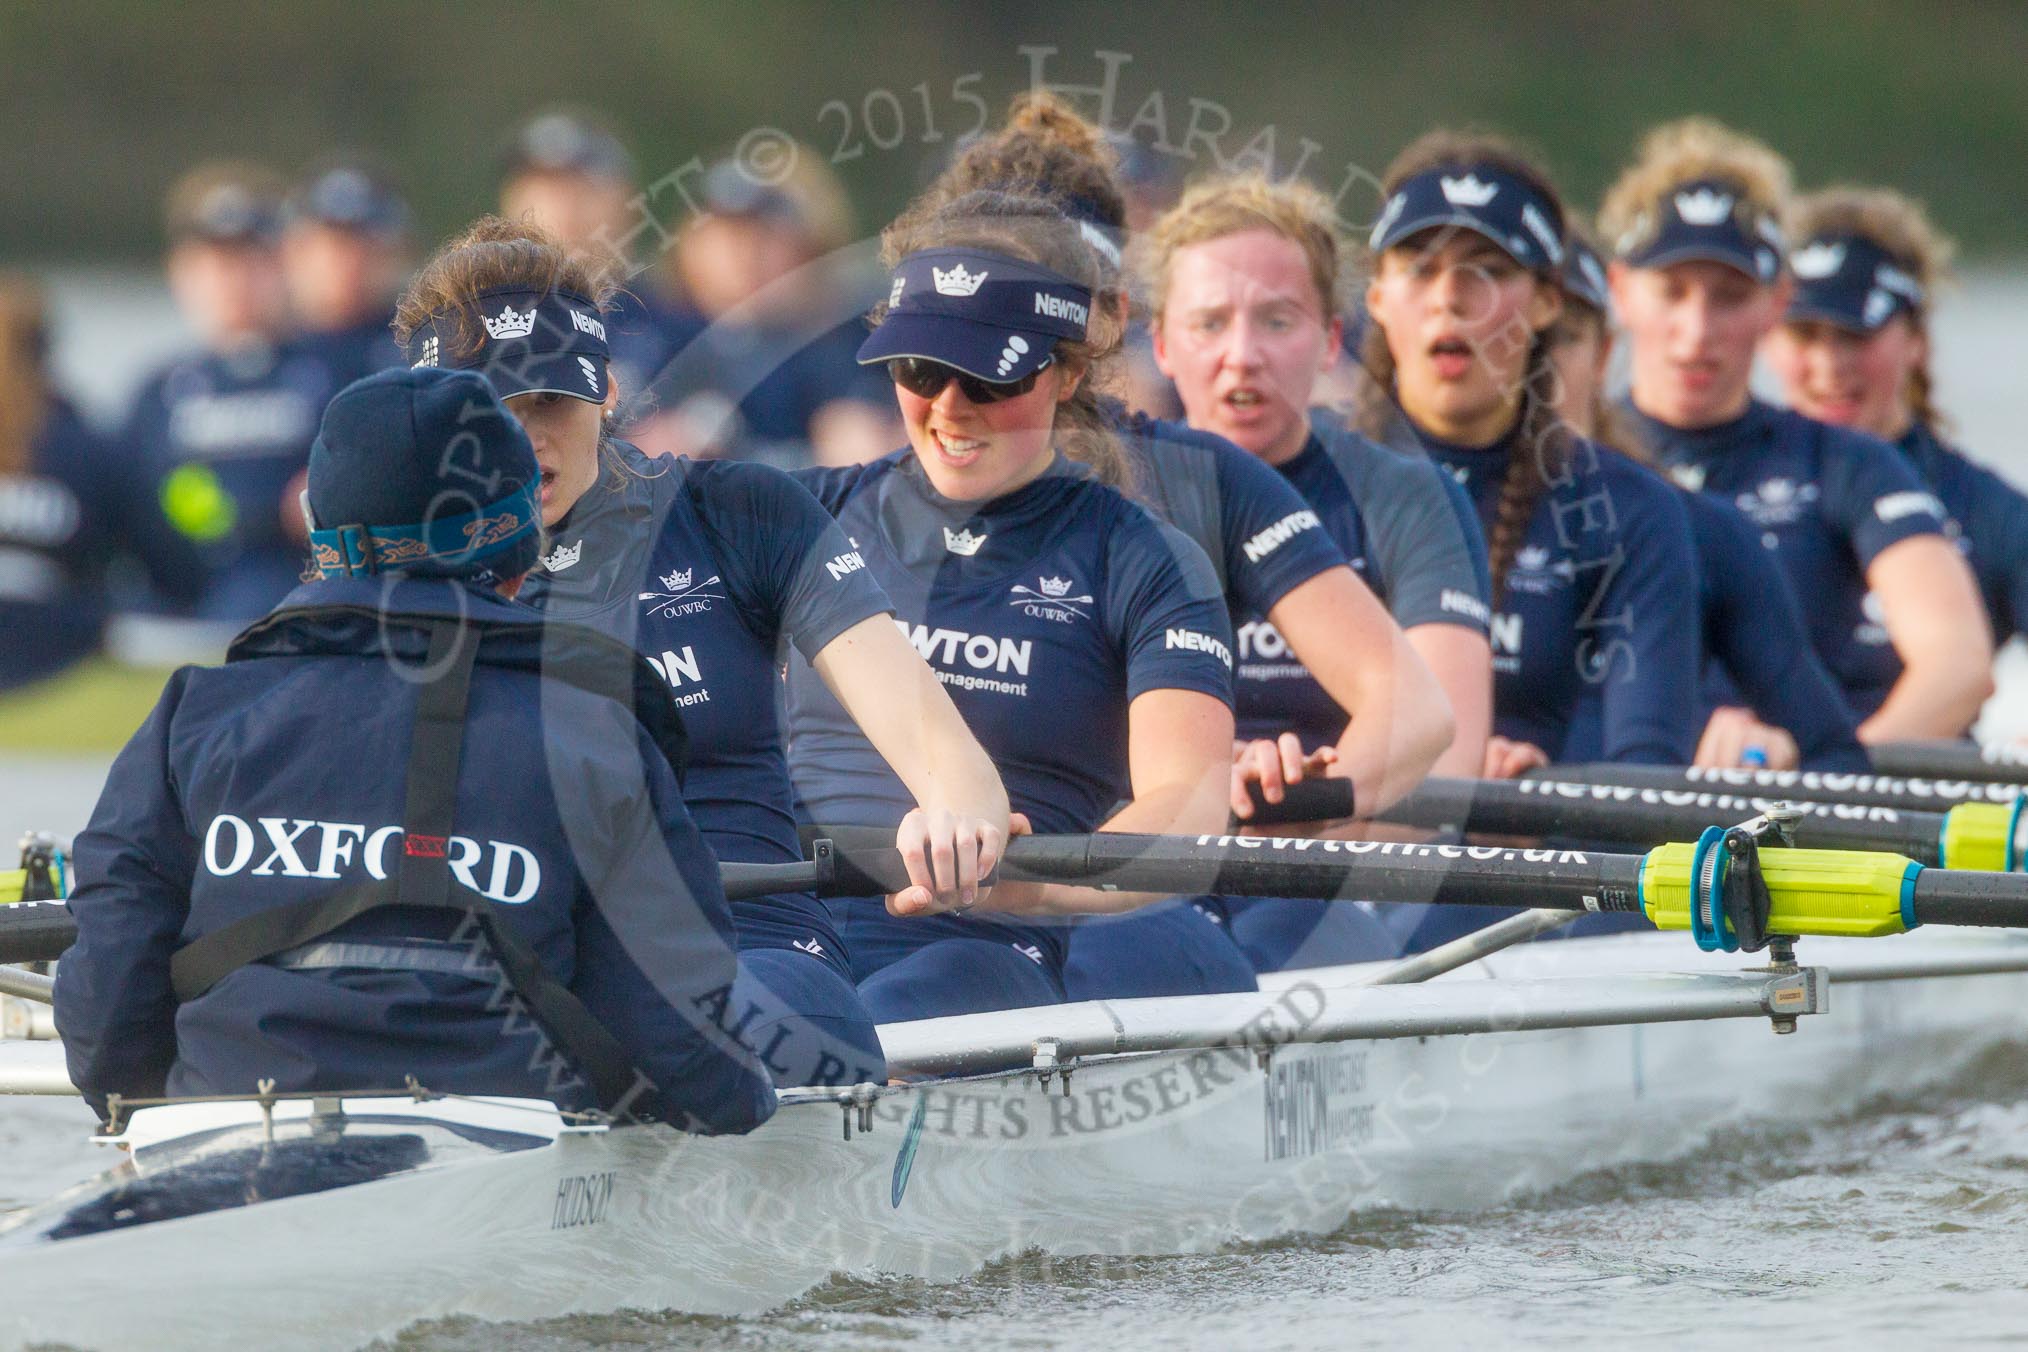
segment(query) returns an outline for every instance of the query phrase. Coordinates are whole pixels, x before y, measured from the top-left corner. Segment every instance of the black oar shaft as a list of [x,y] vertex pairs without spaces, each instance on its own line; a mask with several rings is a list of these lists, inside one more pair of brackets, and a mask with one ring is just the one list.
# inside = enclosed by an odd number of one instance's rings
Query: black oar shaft
[[1907,741],[1882,744],[1869,749],[1869,758],[1877,773],[1890,776],[1908,776],[1996,783],[2028,782],[2028,749],[2002,744],[1983,746],[1965,741]]
[[[1576,910],[1637,910],[1641,856],[1585,851],[1228,836],[1178,837],[1102,833],[1020,838],[1011,841],[996,877],[1004,880],[1067,883],[1119,891],[1491,905]],[[907,885],[906,873],[889,831],[875,828],[817,827],[809,835],[833,842],[832,859],[800,864],[723,866],[729,892],[742,897],[816,888],[836,896],[892,892]],[[58,958],[76,937],[67,909],[61,904],[0,905],[0,962],[42,961]]]
[[59,902],[27,902],[0,906],[0,963],[19,963],[52,961],[60,957],[76,939],[76,929],[66,906]]
[[2028,783],[1993,783],[1799,771],[1739,770],[1587,764],[1548,767],[1529,773],[1532,779],[1670,789],[1696,789],[1794,799],[1890,807],[1939,813],[1962,802],[2010,802],[2028,791]]
[[1001,874],[1006,878],[1165,893],[1525,906],[1555,909],[1637,910],[1640,856],[1579,851],[1230,836],[1174,837],[1100,833],[1087,837],[1023,837],[1010,842]]
[[2028,928],[2028,877],[2023,874],[1926,869],[1915,878],[1912,891],[1914,917],[1918,923],[2005,928]]
[[[1680,840],[1693,840],[1710,825],[1731,826],[1761,815],[1785,800],[1700,789],[1665,789],[1541,780],[1499,781],[1434,778],[1375,817],[1379,820],[1405,825],[1503,835],[1568,837],[1644,847]],[[1926,865],[1939,863],[1943,814],[1885,807],[1797,801],[1796,845],[1806,848],[1883,850],[1903,854]]]

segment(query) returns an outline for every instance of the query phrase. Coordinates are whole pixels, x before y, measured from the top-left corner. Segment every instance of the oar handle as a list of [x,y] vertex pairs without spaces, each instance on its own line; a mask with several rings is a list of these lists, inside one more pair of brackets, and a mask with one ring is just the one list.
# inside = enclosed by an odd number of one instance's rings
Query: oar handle
[[1282,802],[1268,802],[1258,783],[1249,783],[1248,789],[1254,813],[1244,823],[1249,826],[1300,823],[1337,820],[1351,817],[1355,810],[1354,784],[1349,779],[1330,777],[1313,777],[1284,786]]
[[1983,746],[1967,741],[1904,741],[1875,745],[1868,750],[1872,766],[1881,775],[2004,783],[2028,780],[2028,749],[2003,743]]

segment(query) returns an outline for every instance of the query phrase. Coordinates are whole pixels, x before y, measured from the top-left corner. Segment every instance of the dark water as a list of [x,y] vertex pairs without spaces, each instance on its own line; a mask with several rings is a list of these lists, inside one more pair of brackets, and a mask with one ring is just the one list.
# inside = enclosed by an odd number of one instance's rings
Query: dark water
[[779,1312],[752,1320],[633,1314],[504,1327],[457,1321],[414,1328],[392,1345],[406,1352],[542,1351],[582,1348],[805,1350],[956,1347],[972,1352],[1024,1349],[1325,1349],[1467,1344],[1482,1346],[1735,1346],[1747,1339],[1867,1347],[2028,1341],[2028,1046],[2001,1048],[1922,1101],[1879,1100],[1845,1117],[1806,1126],[1759,1124],[1716,1132],[1695,1154],[1667,1163],[1601,1170],[1495,1210],[1468,1214],[1382,1212],[1359,1215],[1333,1235],[1182,1258],[1014,1259],[958,1283],[835,1281]]

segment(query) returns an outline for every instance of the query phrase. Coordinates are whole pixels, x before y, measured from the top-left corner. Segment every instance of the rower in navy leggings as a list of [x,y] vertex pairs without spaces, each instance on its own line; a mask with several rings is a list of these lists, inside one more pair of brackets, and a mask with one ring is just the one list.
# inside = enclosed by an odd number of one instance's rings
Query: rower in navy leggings
[[[1086,383],[1117,352],[1118,326],[1092,305],[1099,265],[1077,227],[1047,202],[994,192],[924,203],[889,230],[894,287],[860,359],[888,363],[912,445],[869,466],[803,472],[896,604],[897,616],[999,766],[1013,806],[1037,832],[1217,830],[1223,824],[1230,747],[1231,634],[1209,562],[1196,546],[1100,479],[1121,477],[1123,453]],[[865,996],[884,1020],[1062,1000],[1065,928],[1026,914],[899,919],[866,902],[834,903]],[[788,669],[792,768],[808,821],[878,824],[895,811],[894,783],[799,662]],[[1080,912],[1101,908],[1104,897],[1081,889],[1029,889],[1023,905]],[[1002,883],[992,901],[1025,893]]]

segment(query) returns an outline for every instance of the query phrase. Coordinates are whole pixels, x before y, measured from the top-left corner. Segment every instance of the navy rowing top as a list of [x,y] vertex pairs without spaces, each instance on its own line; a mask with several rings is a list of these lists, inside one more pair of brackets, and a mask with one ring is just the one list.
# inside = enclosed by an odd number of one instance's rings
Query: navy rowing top
[[1957,539],[1975,574],[1991,620],[1996,646],[2028,628],[2028,496],[1992,470],[1975,462],[1943,440],[1932,427],[1917,421],[1895,444],[1938,497],[1961,531]]
[[208,579],[195,609],[203,618],[249,620],[266,612],[299,583],[308,550],[287,529],[300,515],[287,490],[303,469],[327,402],[352,377],[332,365],[327,352],[315,343],[292,342],[274,346],[258,345],[229,354],[203,353],[170,364],[141,387],[120,437],[128,455],[127,473],[151,483],[168,474],[168,496],[186,507],[178,522],[201,551]]
[[[1569,760],[1569,731],[1587,693],[1599,700],[1600,732],[1595,758],[1618,763],[1687,764],[1698,732],[1696,592],[1683,584],[1697,568],[1688,517],[1677,491],[1658,476],[1616,451],[1575,438],[1569,471],[1544,487],[1506,578],[1491,626],[1494,673],[1494,727],[1501,736],[1538,745],[1553,761]],[[1445,444],[1397,419],[1467,491],[1489,538],[1511,454],[1521,454],[1517,431],[1486,448]]]
[[[1256,460],[1301,497],[1308,515],[1405,629],[1433,623],[1458,624],[1484,636],[1490,620],[1489,584],[1483,534],[1462,488],[1427,459],[1386,449],[1353,432],[1328,410],[1311,411],[1312,435],[1296,456],[1278,467]],[[1237,641],[1236,703],[1240,736],[1259,739],[1294,730],[1307,748],[1335,742],[1344,731],[1347,715],[1293,654],[1263,608],[1234,594],[1231,599]]]
[[521,598],[559,617],[598,629],[641,652],[669,683],[689,737],[690,760],[683,781],[684,798],[701,832],[721,860],[784,862],[802,858],[778,712],[779,649],[785,636],[804,657],[813,656],[849,627],[893,608],[831,516],[803,488],[782,471],[745,463],[647,457],[628,444],[613,442],[614,465],[550,532],[551,551],[525,585]]
[[1298,586],[1332,567],[1347,564],[1349,558],[1302,496],[1277,470],[1223,438],[1176,421],[1155,419],[1112,401],[1105,406],[1133,466],[1132,495],[1196,543],[1211,563],[1237,623],[1239,614],[1264,614]]
[[[797,472],[840,523],[896,606],[898,619],[998,768],[1014,810],[1026,813],[1039,833],[1092,831],[1128,791],[1128,704],[1143,692],[1173,687],[1231,700],[1231,632],[1212,568],[1202,552],[1178,531],[1060,455],[1044,475],[1000,498],[974,504],[945,498],[931,486],[912,452],[904,449],[868,465]],[[893,827],[914,800],[807,664],[792,657],[788,669],[792,774],[809,821]],[[1061,952],[1060,933],[1034,939]]]
[[21,472],[0,472],[0,647],[8,656],[0,668],[0,689],[7,689],[49,676],[98,650],[110,608],[105,576],[111,561],[124,554],[140,560],[161,596],[184,605],[195,601],[203,584],[202,566],[192,545],[164,519],[152,477],[130,472],[114,449],[93,432],[66,401],[52,397],[45,417],[31,443],[29,464]]
[[1902,671],[1870,594],[1864,572],[1881,552],[1904,539],[1946,532],[1946,511],[1907,462],[1887,443],[1754,400],[1739,418],[1715,427],[1684,431],[1659,422],[1623,404],[1627,423],[1682,483],[1729,500],[1758,529],[1762,543],[1779,557],[1801,603],[1813,646],[1841,687],[1853,712],[1863,720],[1878,709]]
[[[1838,686],[1809,643],[1800,605],[1778,560],[1761,543],[1757,531],[1735,507],[1710,494],[1684,492],[1698,556],[1698,589],[1703,657],[1700,728],[1721,705],[1745,705],[1763,722],[1784,729],[1795,739],[1803,769],[1864,774],[1871,764],[1857,737],[1857,723]],[[1597,760],[1599,719],[1596,701],[1585,701],[1568,748],[1571,760]]]

